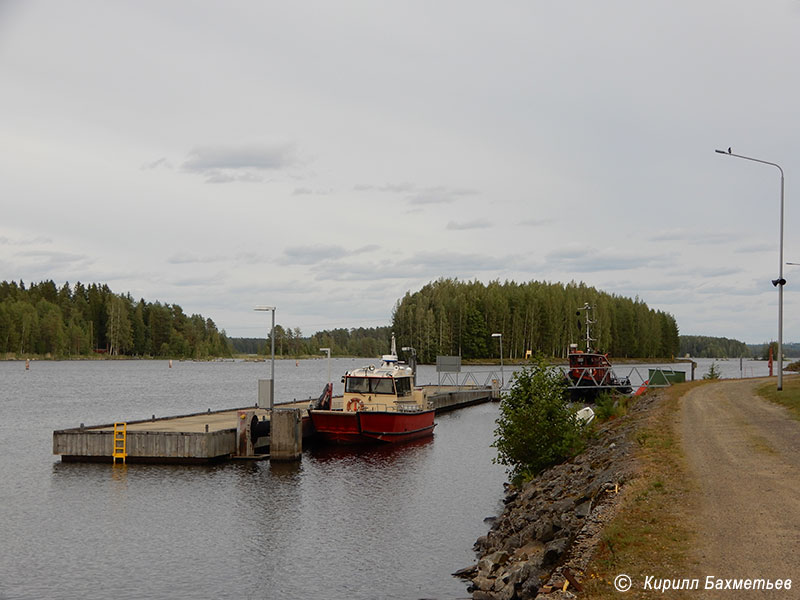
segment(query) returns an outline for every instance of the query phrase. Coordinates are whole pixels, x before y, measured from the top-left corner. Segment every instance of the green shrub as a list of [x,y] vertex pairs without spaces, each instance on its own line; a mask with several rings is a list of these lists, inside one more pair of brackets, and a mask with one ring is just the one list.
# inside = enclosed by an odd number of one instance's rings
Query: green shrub
[[516,374],[509,392],[503,395],[500,406],[501,415],[496,422],[494,446],[499,453],[494,461],[507,467],[513,483],[518,484],[537,475],[545,469],[561,462],[581,451],[585,441],[584,427],[566,401],[566,382],[562,373],[549,367],[541,357],[537,357],[533,365],[524,368]]
[[703,379],[708,380],[713,380],[720,379],[721,375],[720,371],[717,367],[716,361],[713,361],[708,371],[704,374]]

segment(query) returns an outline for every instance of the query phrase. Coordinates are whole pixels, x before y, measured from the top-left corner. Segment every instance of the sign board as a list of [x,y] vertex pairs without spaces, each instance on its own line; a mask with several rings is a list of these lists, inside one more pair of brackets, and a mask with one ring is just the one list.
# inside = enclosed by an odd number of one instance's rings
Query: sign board
[[436,368],[437,372],[452,372],[459,373],[461,369],[461,356],[437,356],[437,363]]
[[258,379],[258,407],[262,409],[272,409],[274,402],[274,394],[273,379]]

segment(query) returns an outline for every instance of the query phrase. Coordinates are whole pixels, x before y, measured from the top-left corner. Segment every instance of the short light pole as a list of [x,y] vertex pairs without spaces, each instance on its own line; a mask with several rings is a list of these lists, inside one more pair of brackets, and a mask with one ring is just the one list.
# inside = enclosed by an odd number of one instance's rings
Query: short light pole
[[730,156],[776,167],[780,172],[780,202],[779,267],[779,275],[777,279],[772,280],[773,286],[778,287],[778,377],[777,390],[781,392],[783,378],[782,374],[783,368],[782,337],[783,325],[783,288],[787,281],[783,277],[784,213],[784,173],[782,168],[776,163],[732,153],[729,147],[727,151],[716,149],[715,152],[723,155]]
[[[331,385],[331,352],[330,348],[320,348],[319,350],[327,353],[327,366],[328,384]],[[332,393],[332,385],[331,387],[331,395]]]
[[504,380],[503,357],[502,333],[494,333],[490,335],[494,338],[499,338],[500,352],[500,356],[501,378],[501,390],[504,386]]
[[269,386],[269,410],[271,411],[274,406],[274,400],[275,360],[275,317],[276,307],[272,306],[258,306],[253,309],[256,311],[272,311],[272,320],[270,337],[271,339],[271,374]]

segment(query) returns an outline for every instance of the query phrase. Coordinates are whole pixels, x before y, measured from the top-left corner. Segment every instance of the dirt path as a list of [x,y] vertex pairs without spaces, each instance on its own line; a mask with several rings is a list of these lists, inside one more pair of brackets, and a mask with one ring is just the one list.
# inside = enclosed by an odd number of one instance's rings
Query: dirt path
[[[702,586],[707,575],[723,578],[743,578],[792,579],[792,591],[773,592],[783,598],[800,598],[800,424],[789,417],[785,409],[756,397],[754,389],[765,380],[729,380],[694,388],[682,400],[680,430],[689,467],[697,477],[701,494],[698,523],[697,574],[680,574],[686,577],[700,577]],[[717,594],[721,598],[763,597],[764,592],[726,591]],[[716,597],[712,592],[701,597]]]

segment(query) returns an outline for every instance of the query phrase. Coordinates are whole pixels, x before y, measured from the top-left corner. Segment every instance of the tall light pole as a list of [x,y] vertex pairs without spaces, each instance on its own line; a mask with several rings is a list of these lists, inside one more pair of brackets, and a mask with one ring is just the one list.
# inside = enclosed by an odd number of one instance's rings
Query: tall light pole
[[500,350],[500,355],[501,377],[501,390],[504,386],[504,382],[503,359],[502,333],[495,333],[491,334],[493,338],[495,337],[499,338]]
[[272,306],[258,306],[253,309],[256,311],[272,311],[271,340],[271,374],[269,386],[269,410],[272,410],[274,406],[274,378],[275,356],[275,317],[276,307]]
[[782,388],[783,355],[782,350],[783,312],[783,288],[786,283],[783,274],[784,216],[784,173],[782,168],[776,163],[732,153],[730,146],[727,151],[716,149],[715,152],[721,154],[772,166],[776,167],[780,172],[780,227],[779,260],[779,274],[778,278],[772,281],[773,285],[778,288],[778,377],[777,390],[781,392]]
[[[328,384],[331,385],[331,361],[330,363],[331,356],[331,352],[330,348],[320,348],[319,350],[327,353],[327,366]],[[331,387],[331,395],[332,393],[332,385]]]

